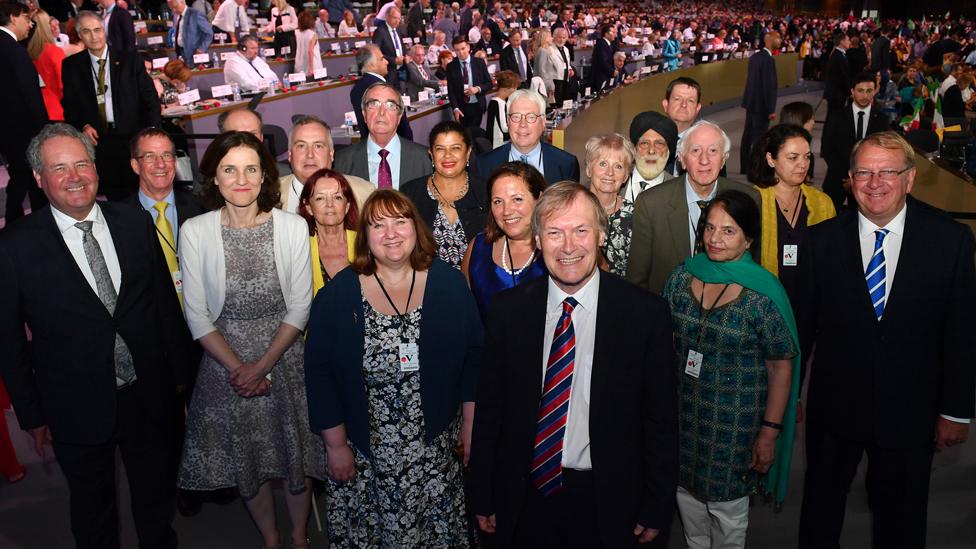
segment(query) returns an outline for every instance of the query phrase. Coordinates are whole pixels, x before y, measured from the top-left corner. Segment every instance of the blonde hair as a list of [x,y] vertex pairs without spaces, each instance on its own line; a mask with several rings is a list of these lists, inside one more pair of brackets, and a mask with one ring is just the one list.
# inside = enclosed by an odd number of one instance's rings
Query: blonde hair
[[38,9],[31,18],[35,23],[35,27],[34,32],[27,45],[27,50],[31,59],[35,60],[39,58],[47,44],[54,44],[54,38],[50,26],[50,17],[43,9]]
[[585,145],[585,150],[586,154],[585,159],[587,166],[596,161],[603,154],[612,152],[622,154],[629,173],[633,168],[636,156],[636,149],[629,139],[618,133],[609,133],[595,136],[588,139]]
[[897,133],[893,131],[886,131],[869,135],[857,143],[852,150],[850,158],[850,166],[853,171],[858,153],[862,147],[869,145],[878,147],[889,150],[900,151],[903,153],[905,164],[905,169],[909,169],[915,167],[915,152],[912,146],[902,137]]

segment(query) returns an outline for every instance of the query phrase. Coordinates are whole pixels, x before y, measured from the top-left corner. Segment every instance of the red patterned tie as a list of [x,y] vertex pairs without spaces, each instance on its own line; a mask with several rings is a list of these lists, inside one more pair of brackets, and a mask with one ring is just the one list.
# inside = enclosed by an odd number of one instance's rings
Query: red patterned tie
[[534,450],[530,476],[534,486],[546,497],[562,488],[562,451],[570,397],[575,358],[575,334],[571,315],[578,302],[572,297],[567,297],[563,303],[563,311],[556,325],[547,365],[542,395],[539,408]]
[[392,179],[392,175],[390,166],[387,160],[387,156],[389,155],[389,151],[385,149],[382,149],[378,152],[381,158],[378,172],[377,185],[378,189],[393,188]]

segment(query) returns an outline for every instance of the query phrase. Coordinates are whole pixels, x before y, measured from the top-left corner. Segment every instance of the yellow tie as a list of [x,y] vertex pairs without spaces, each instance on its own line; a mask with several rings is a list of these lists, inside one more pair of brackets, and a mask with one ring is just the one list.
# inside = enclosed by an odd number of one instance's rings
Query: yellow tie
[[172,227],[165,215],[168,203],[164,201],[159,201],[154,205],[154,209],[158,212],[155,223],[160,244],[173,279],[175,288],[182,308],[183,302],[181,287],[181,276],[178,274],[179,268],[176,251],[175,240]]

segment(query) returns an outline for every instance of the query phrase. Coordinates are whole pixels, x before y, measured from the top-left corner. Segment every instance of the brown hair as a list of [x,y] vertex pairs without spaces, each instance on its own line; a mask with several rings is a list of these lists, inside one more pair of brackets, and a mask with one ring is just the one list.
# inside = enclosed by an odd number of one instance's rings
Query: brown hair
[[173,59],[166,63],[162,71],[165,76],[171,80],[176,80],[184,82],[188,82],[192,76],[191,71],[181,59]]
[[373,275],[377,271],[376,261],[369,247],[368,238],[369,225],[383,217],[400,217],[410,220],[413,224],[416,236],[416,244],[410,255],[410,266],[416,270],[427,270],[431,265],[436,253],[436,244],[432,235],[425,223],[419,221],[421,216],[411,200],[401,193],[392,189],[382,189],[372,193],[363,206],[359,222],[355,245],[355,256],[351,267],[358,273],[365,276]]
[[238,147],[245,147],[253,150],[259,155],[263,177],[257,201],[260,212],[268,212],[280,203],[280,191],[277,166],[266,146],[249,132],[223,132],[211,142],[204,154],[200,164],[200,172],[202,177],[201,194],[205,206],[211,209],[217,209],[224,206],[226,200],[220,193],[215,181],[216,174],[219,164],[231,149]]
[[533,211],[531,220],[532,232],[534,236],[540,236],[542,225],[545,220],[555,213],[566,209],[580,197],[590,206],[594,213],[599,230],[605,235],[608,228],[608,220],[605,210],[595,195],[588,189],[573,181],[559,181],[547,188],[538,201]]
[[[546,188],[547,184],[543,175],[531,165],[517,161],[510,161],[499,165],[492,172],[487,183],[487,189],[490,204],[492,191],[494,183],[501,178],[509,176],[519,178],[524,182],[533,198],[538,200]],[[494,214],[490,213],[487,217],[484,233],[486,242],[492,243],[503,237],[504,233],[494,218]]]
[[316,234],[316,223],[309,204],[315,186],[320,180],[332,178],[339,184],[340,191],[350,206],[344,217],[344,229],[349,230],[356,230],[359,222],[359,209],[350,185],[344,175],[336,171],[327,168],[323,168],[313,173],[306,181],[300,194],[297,212],[308,223],[310,236]]
[[498,88],[517,89],[521,83],[521,79],[519,75],[512,71],[508,70],[504,70],[496,73],[495,76]]
[[298,30],[303,31],[313,29],[315,22],[315,18],[307,11],[303,10],[298,16]]

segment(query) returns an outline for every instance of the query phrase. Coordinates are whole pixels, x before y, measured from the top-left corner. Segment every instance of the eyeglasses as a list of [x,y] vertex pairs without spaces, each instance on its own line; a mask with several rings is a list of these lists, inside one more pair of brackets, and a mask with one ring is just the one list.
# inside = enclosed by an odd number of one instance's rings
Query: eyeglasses
[[379,101],[381,100],[373,99],[365,102],[365,109],[372,112],[382,108],[388,111],[399,113],[402,109],[402,106],[393,100]]
[[136,157],[144,164],[150,165],[155,164],[160,158],[163,162],[168,164],[174,162],[176,157],[174,153],[169,152],[165,152],[158,155],[155,153],[145,153]]
[[883,169],[876,172],[860,169],[853,172],[852,177],[855,181],[862,182],[869,182],[876,174],[881,181],[889,182],[893,181],[912,168],[910,166],[901,170],[891,169]]
[[533,124],[543,116],[539,114],[533,113],[517,113],[509,113],[508,117],[511,122],[516,124],[521,123],[524,119],[526,123]]
[[637,149],[643,151],[647,151],[652,147],[657,150],[663,150],[667,149],[667,142],[663,140],[655,140],[651,141],[643,139],[637,142]]

